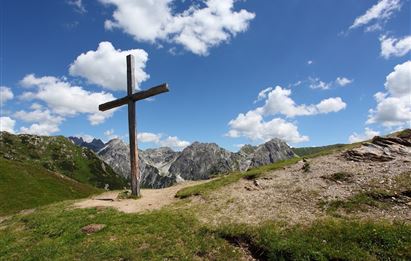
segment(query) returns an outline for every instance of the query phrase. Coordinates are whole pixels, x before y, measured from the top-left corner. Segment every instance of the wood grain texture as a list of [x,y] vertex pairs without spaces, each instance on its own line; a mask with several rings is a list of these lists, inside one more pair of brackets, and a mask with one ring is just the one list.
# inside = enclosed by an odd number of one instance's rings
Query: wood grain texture
[[[129,136],[130,162],[130,169],[131,183],[132,195],[136,196],[140,196],[140,174],[139,169],[137,141],[136,132],[136,116],[135,103],[132,99],[128,99],[128,114]],[[127,55],[127,91],[128,97],[131,97],[135,89],[134,64],[135,66],[134,59],[133,55]]]

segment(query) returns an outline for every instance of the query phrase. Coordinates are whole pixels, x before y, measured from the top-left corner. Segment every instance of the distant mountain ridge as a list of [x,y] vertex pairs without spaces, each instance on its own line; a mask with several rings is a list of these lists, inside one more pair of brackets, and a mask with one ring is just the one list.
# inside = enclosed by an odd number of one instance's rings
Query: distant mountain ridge
[[92,138],[94,139],[90,142],[85,141],[82,137],[80,137],[71,136],[67,138],[72,141],[75,144],[79,146],[87,148],[97,153],[100,150],[105,146],[105,144],[102,140],[94,138]]
[[[141,183],[142,187],[153,188],[161,188],[170,186],[182,180],[199,180],[208,179],[220,173],[227,173],[233,171],[245,171],[251,168],[276,162],[276,161],[288,159],[297,156],[290,147],[283,141],[279,139],[273,139],[258,146],[245,145],[240,151],[234,153],[226,150],[213,143],[206,143],[194,142],[180,152],[173,151],[171,148],[165,147],[143,150],[139,150],[139,165],[141,176]],[[129,147],[125,142],[119,139],[113,139],[106,143],[104,147],[97,152],[98,156],[108,164],[120,175],[125,178],[129,178],[130,169],[129,154]]]

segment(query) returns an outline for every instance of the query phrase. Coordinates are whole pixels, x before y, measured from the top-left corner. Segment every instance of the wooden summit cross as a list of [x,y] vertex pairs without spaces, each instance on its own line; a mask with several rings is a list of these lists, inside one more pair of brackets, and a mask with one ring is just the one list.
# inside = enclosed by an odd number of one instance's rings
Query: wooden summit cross
[[130,151],[131,181],[132,195],[140,197],[140,173],[138,165],[138,153],[136,133],[136,116],[135,105],[136,101],[148,98],[164,92],[168,92],[169,90],[167,84],[165,83],[147,90],[134,93],[135,88],[134,65],[134,56],[129,54],[126,58],[127,62],[127,96],[122,98],[99,105],[99,111],[105,111],[123,105],[128,104],[128,113],[129,135]]

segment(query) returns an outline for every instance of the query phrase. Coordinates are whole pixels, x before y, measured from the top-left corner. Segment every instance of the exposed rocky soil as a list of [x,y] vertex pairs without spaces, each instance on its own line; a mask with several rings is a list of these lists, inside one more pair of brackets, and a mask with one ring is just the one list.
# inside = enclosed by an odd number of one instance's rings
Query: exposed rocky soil
[[[191,206],[195,208],[198,218],[208,223],[216,224],[229,222],[242,223],[259,223],[265,220],[285,221],[290,224],[301,223],[307,223],[327,215],[341,215],[356,218],[378,218],[392,220],[404,220],[411,223],[411,147],[409,143],[411,137],[398,139],[377,137],[371,142],[354,149],[341,153],[308,159],[306,164],[302,160],[296,164],[277,171],[272,172],[254,181],[243,180],[219,190],[204,198],[200,197],[193,198]],[[330,214],[330,205],[335,207],[336,203],[352,202],[359,195],[373,195],[371,204],[348,205],[350,208],[338,208]],[[389,160],[375,155],[382,155],[380,151],[384,151],[390,156]],[[309,171],[303,171],[304,164],[309,166]],[[371,143],[374,152],[368,151]],[[351,155],[356,155],[354,159],[350,159]]]

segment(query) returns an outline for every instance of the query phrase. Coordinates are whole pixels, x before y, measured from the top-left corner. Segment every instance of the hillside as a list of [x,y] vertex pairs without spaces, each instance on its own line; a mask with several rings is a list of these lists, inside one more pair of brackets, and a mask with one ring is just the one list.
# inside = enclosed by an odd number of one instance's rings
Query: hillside
[[59,173],[82,183],[88,184],[100,188],[104,188],[107,183],[110,189],[120,189],[127,186],[127,181],[115,173],[112,168],[101,160],[90,150],[74,145],[71,141],[66,138],[61,136],[53,137],[40,136],[23,134],[15,135],[5,132],[0,132],[0,157],[11,161],[25,163],[28,165],[33,165],[50,171]]
[[102,161],[91,151],[77,146],[64,137],[49,137],[21,134],[23,135],[15,135],[5,132],[0,132],[0,216],[14,213],[21,210],[33,208],[63,200],[82,198],[101,192],[100,188],[104,188],[105,184],[109,184],[109,188],[120,189],[127,185],[126,180],[120,177],[106,164]]
[[[341,147],[306,156],[304,161],[299,158],[294,158],[242,172],[231,173],[194,186],[187,186],[176,193],[176,198],[171,198],[176,188],[152,191],[142,190],[143,199],[117,199],[115,195],[107,194],[87,200],[63,202],[38,209],[32,213],[20,214],[0,221],[0,256],[7,260],[33,259],[144,260],[411,260],[411,130],[388,137],[377,137],[369,142]],[[128,213],[119,212],[107,206],[113,207]],[[163,207],[159,210],[158,199]]]
[[101,192],[101,190],[86,184],[75,181],[60,174],[49,171],[42,167],[27,163],[8,160],[0,158],[0,216],[11,214],[21,210],[33,208],[52,203],[64,200],[82,198]]

